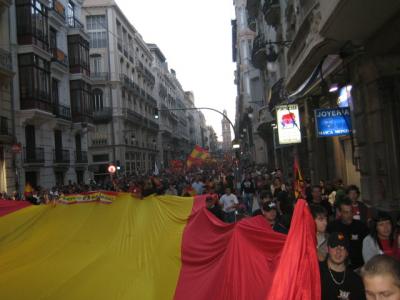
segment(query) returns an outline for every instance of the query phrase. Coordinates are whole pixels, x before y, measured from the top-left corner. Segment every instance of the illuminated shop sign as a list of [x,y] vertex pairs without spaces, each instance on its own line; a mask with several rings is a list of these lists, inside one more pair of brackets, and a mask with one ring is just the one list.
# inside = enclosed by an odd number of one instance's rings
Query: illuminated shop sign
[[320,109],[315,110],[316,130],[318,137],[339,136],[347,135],[351,134],[352,129],[350,109],[347,107],[342,108]]
[[279,140],[279,144],[283,145],[284,144],[290,144],[301,143],[300,119],[299,115],[298,104],[291,104],[289,105],[276,106],[277,118],[277,123]]

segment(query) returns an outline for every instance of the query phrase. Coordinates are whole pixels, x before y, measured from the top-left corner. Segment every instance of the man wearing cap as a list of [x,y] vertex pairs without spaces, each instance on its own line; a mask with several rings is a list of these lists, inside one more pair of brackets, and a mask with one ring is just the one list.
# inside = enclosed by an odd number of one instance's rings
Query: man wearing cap
[[338,232],[332,232],[328,240],[328,256],[325,262],[320,262],[321,294],[321,300],[362,300],[366,299],[365,296],[364,287],[360,277],[350,269],[346,265],[349,252],[349,243],[346,236],[342,233]]
[[277,205],[275,201],[266,201],[268,202],[264,202],[262,208],[262,212],[266,220],[270,225],[274,231],[279,232],[285,234],[289,233],[288,232],[287,228],[281,224],[278,220],[278,218]]

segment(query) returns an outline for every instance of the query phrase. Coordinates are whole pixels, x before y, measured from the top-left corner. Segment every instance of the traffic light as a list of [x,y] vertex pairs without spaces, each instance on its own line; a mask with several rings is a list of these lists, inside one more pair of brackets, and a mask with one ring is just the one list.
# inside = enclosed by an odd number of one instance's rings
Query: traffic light
[[155,119],[159,119],[159,113],[158,108],[155,108],[154,111],[154,117]]
[[118,159],[116,162],[116,169],[119,171],[121,169],[120,162]]

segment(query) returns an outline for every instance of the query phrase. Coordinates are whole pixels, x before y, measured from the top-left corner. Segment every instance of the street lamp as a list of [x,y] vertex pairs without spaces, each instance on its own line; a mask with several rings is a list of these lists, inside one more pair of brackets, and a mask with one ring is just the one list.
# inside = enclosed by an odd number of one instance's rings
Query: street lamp
[[234,126],[232,122],[225,114],[218,110],[213,108],[205,107],[189,107],[187,108],[169,108],[161,109],[155,108],[154,118],[157,119],[159,118],[159,112],[162,111],[178,111],[197,110],[211,110],[218,113],[224,117],[230,124],[233,130],[233,131],[235,135],[235,130]]

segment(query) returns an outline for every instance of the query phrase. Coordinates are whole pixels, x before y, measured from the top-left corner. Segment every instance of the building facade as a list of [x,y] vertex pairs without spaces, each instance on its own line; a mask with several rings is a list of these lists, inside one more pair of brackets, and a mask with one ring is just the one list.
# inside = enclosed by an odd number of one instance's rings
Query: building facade
[[[233,60],[236,64],[235,77],[235,83],[237,87],[236,114],[236,130],[241,142],[241,147],[242,157],[252,162],[263,164],[267,163],[269,159],[269,154],[265,138],[261,133],[259,129],[260,121],[260,112],[265,114],[266,102],[265,86],[270,83],[265,81],[265,74],[262,70],[252,63],[252,53],[253,43],[256,38],[256,17],[247,13],[246,8],[247,0],[235,0],[234,2],[236,19],[232,23]],[[266,68],[265,62],[262,68]]]
[[15,142],[15,131],[13,117],[14,119],[12,89],[15,71],[12,64],[12,54],[13,50],[11,42],[11,33],[12,29],[11,16],[11,12],[12,8],[11,1],[0,1],[0,85],[0,192],[12,193],[16,188],[16,178],[14,169],[15,159],[15,155],[12,151],[12,146]]
[[[175,70],[168,68],[167,59],[156,44],[147,43],[122,12],[114,1],[94,0],[86,0],[83,5],[82,16],[85,27],[90,37],[90,59],[92,70],[95,127],[89,148],[91,154],[89,158],[91,170],[100,178],[107,175],[106,169],[109,163],[114,163],[121,167],[119,174],[137,174],[152,173],[156,162],[159,169],[167,168],[171,160],[185,159],[192,148],[191,134],[195,127],[193,112],[184,110],[191,105],[177,77]],[[157,113],[158,119],[154,118]]]
[[82,2],[77,0],[32,1],[18,0],[10,8],[10,43],[15,46],[11,48],[13,69],[15,73],[11,91],[14,113],[15,143],[21,146],[22,152],[15,154],[14,169],[17,178],[16,189],[22,190],[27,183],[35,187],[50,188],[58,184],[66,184],[70,182],[88,183],[89,177],[87,155],[89,132],[92,126],[91,86],[89,60],[89,39],[80,21],[80,13]]
[[[280,145],[276,141],[275,130],[270,131],[276,121],[265,119],[261,129],[270,140],[269,147],[273,146],[276,165],[290,171],[294,155],[298,155],[304,174],[316,183],[321,179],[330,180],[341,179],[347,184],[356,184],[361,186],[363,200],[384,209],[399,209],[400,189],[398,184],[400,177],[400,153],[399,149],[400,133],[400,124],[394,113],[399,110],[399,77],[400,39],[395,29],[399,26],[400,3],[394,0],[379,4],[373,0],[352,2],[341,0],[328,1],[316,0],[291,0],[287,1],[271,0],[247,0],[246,7],[249,25],[253,22],[256,35],[252,47],[252,62],[264,75],[264,87],[268,100],[268,106],[274,116],[276,105],[297,104],[299,108],[302,142],[298,144]],[[317,133],[314,114],[316,109],[327,108],[336,109],[345,105],[350,112],[353,131],[351,135],[320,138]]]
[[107,167],[112,163],[120,167],[119,174],[143,174],[153,171],[157,156],[157,138],[159,127],[158,121],[153,117],[157,106],[155,83],[155,75],[153,69],[153,56],[149,48],[141,36],[113,1],[94,1],[84,1],[82,13],[83,22],[90,38],[90,63],[92,68],[94,121],[95,127],[89,143],[90,154],[89,159],[91,169],[94,173],[95,179],[102,180],[108,176]]

